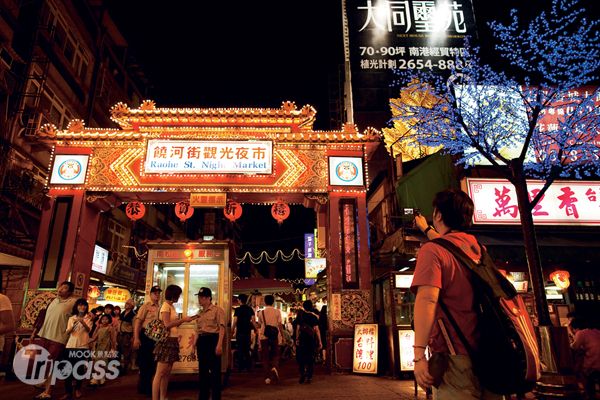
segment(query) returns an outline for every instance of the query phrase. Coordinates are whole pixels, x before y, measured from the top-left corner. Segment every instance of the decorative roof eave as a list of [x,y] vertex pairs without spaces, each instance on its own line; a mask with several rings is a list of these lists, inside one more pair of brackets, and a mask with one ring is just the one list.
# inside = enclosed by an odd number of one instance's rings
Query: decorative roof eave
[[111,108],[111,119],[125,129],[133,128],[135,130],[149,125],[154,126],[176,126],[180,125],[197,126],[278,126],[301,130],[311,130],[315,120],[316,111],[311,105],[305,105],[299,111],[294,102],[288,101],[282,103],[282,107],[278,109],[270,108],[156,108],[154,101],[145,100],[138,109],[131,109],[124,103],[118,103]]
[[[65,141],[74,140],[95,142],[120,141],[141,141],[147,138],[209,139],[220,139],[227,138],[228,128],[224,127],[203,129],[196,127],[174,127],[166,130],[173,135],[164,135],[165,127],[153,127],[149,130],[140,131],[91,128],[85,128],[82,120],[72,120],[66,130],[59,130],[52,124],[44,124],[37,133],[37,139],[45,141]],[[247,131],[255,138],[302,143],[348,143],[380,142],[382,137],[381,132],[373,128],[367,128],[361,135],[354,124],[345,124],[341,130],[335,131],[298,131],[280,130],[269,128],[263,128],[247,127]],[[238,140],[243,137],[243,129],[235,128],[229,136]]]

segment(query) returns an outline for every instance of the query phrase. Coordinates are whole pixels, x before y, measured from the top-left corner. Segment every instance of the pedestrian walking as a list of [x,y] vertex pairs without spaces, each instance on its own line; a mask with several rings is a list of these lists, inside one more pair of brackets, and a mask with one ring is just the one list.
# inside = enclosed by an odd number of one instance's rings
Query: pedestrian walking
[[120,317],[121,322],[117,334],[117,343],[118,345],[117,350],[120,356],[121,375],[126,375],[131,364],[131,360],[133,341],[133,321],[135,316],[134,305],[134,300],[130,298],[126,302],[124,308],[125,308]]
[[600,330],[593,327],[584,321],[581,317],[577,317],[571,322],[570,327],[574,332],[574,338],[571,347],[574,350],[582,353],[582,360],[580,373],[583,378],[585,391],[587,398],[592,400],[596,398],[596,384],[600,383]]
[[158,319],[159,315],[159,301],[161,290],[159,286],[153,286],[150,291],[150,298],[148,302],[141,306],[134,320],[134,335],[133,348],[138,350],[137,364],[139,369],[138,393],[152,396],[152,382],[156,369],[156,364],[153,353],[155,342],[145,334],[144,330],[150,322]]
[[225,332],[225,313],[223,309],[216,305],[212,304],[212,292],[210,288],[202,287],[197,294],[199,303],[202,309],[196,321],[198,337],[197,342],[197,350],[199,369],[199,400],[221,400],[221,358],[223,351],[223,343]]
[[[99,325],[95,331],[91,341],[93,345],[93,363],[94,365],[98,363],[103,362],[105,366],[108,365],[109,360],[113,358],[116,351],[116,331],[112,324],[112,318],[110,314],[105,314],[100,317]],[[105,381],[104,377],[97,380],[95,379],[91,380],[90,385],[104,385]]]
[[279,345],[280,341],[279,337],[283,338],[283,329],[281,312],[273,307],[274,303],[274,295],[266,295],[264,299],[266,307],[259,312],[259,323],[261,324],[260,333],[260,345],[261,359],[265,373],[265,384],[270,384],[279,380],[279,369],[280,350]]
[[[438,301],[442,301],[457,323],[461,327],[462,333],[472,348],[477,348],[477,315],[474,309],[474,294],[469,271],[460,265],[456,258],[443,247],[430,243],[425,243],[419,251],[411,289],[416,295],[414,315],[415,337],[414,351],[415,379],[422,388],[427,389],[433,385],[434,380],[425,357],[425,351],[428,346],[433,353],[449,354],[447,367],[437,388],[433,388],[434,398],[459,400],[466,399],[502,399],[501,395],[494,394],[482,387],[474,373],[471,361],[466,348],[440,308]],[[415,217],[415,224],[431,239],[441,236],[459,247],[471,258],[478,261],[481,257],[481,249],[475,237],[462,231],[471,224],[474,208],[473,203],[466,193],[459,190],[446,190],[436,194],[433,201],[433,226],[428,225],[424,217],[419,215]]]
[[[45,348],[49,352],[48,359],[54,361],[58,361],[62,359],[64,350],[68,339],[67,330],[68,321],[72,314],[73,308],[77,298],[72,295],[75,287],[73,283],[66,281],[60,284],[57,291],[57,296],[47,307],[44,320],[38,333],[35,327],[31,335],[32,341],[37,334],[39,341],[35,343]],[[51,399],[52,389],[51,379],[47,376],[45,383],[45,390],[34,398],[38,399]],[[48,374],[51,372],[49,368]]]
[[[65,379],[65,394],[60,400],[65,400],[78,399],[82,397],[81,387],[83,380],[75,378],[75,366],[81,361],[87,361],[89,354],[90,332],[93,324],[92,320],[93,318],[89,310],[89,305],[85,299],[81,298],[76,300],[72,310],[72,315],[68,320],[66,333],[69,337],[66,344],[66,357],[74,371]],[[79,376],[86,375],[79,366],[76,371]]]
[[5,335],[15,332],[15,324],[11,301],[6,295],[0,293],[0,358],[1,360],[5,341]]
[[312,381],[316,352],[321,349],[321,337],[318,325],[319,319],[313,308],[313,304],[311,300],[307,300],[303,302],[303,311],[299,312],[296,321],[296,357],[300,373],[299,384],[305,383],[310,384]]
[[244,370],[250,371],[252,362],[251,361],[250,344],[251,346],[251,332],[256,330],[254,322],[254,311],[251,307],[247,305],[248,296],[245,294],[240,294],[238,298],[242,304],[235,310],[232,326],[232,334],[236,339],[238,362],[238,368],[240,372]]

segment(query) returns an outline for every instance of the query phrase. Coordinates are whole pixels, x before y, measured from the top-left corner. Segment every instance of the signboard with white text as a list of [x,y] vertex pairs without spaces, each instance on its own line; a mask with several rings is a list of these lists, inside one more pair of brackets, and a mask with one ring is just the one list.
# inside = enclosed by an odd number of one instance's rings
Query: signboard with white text
[[399,349],[400,361],[400,371],[414,371],[414,352],[415,334],[413,330],[398,330]]
[[[534,223],[538,225],[600,225],[600,182],[590,181],[555,181],[544,194],[532,211]],[[474,224],[521,224],[515,189],[507,180],[497,179],[467,179],[468,192],[474,203],[475,209],[473,220]],[[543,186],[543,181],[528,180],[527,183],[530,199],[534,198],[539,192]]]
[[89,155],[56,155],[55,157],[51,175],[50,184],[75,185],[80,185],[85,183]]
[[356,324],[354,331],[353,365],[353,372],[357,373],[376,374],[378,365],[378,324]]
[[273,157],[272,142],[268,141],[199,141],[177,140],[149,140],[144,167],[145,173],[200,173],[209,174],[213,173],[230,174],[271,174]]
[[109,251],[97,245],[95,245],[93,258],[92,263],[92,270],[106,275],[107,271],[108,259]]

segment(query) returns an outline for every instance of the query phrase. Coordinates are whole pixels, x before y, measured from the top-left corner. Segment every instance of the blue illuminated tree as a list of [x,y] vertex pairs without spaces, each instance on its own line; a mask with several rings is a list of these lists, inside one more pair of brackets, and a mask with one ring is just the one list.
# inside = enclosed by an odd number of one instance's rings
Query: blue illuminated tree
[[[415,145],[442,146],[444,152],[455,155],[460,163],[468,167],[483,163],[489,164],[514,185],[520,214],[525,249],[540,325],[550,325],[541,264],[532,216],[533,209],[556,178],[600,175],[600,109],[593,104],[600,94],[597,88],[588,86],[597,82],[596,74],[600,66],[600,49],[599,20],[587,20],[585,10],[579,7],[577,0],[553,0],[551,10],[540,13],[523,26],[517,11],[512,9],[510,24],[494,22],[489,24],[497,43],[496,48],[508,68],[493,67],[482,62],[477,49],[466,40],[465,54],[455,60],[450,77],[428,71],[417,70],[398,73],[402,101],[391,101],[395,118],[411,128],[403,140]],[[566,111],[552,127],[540,123],[540,119],[558,106]],[[527,187],[526,178],[543,179],[544,187],[532,197]]]

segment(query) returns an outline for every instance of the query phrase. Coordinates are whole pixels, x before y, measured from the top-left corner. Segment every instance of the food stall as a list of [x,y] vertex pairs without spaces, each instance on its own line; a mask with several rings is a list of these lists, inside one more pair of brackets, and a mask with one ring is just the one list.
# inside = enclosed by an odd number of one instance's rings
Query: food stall
[[374,285],[374,300],[376,322],[384,327],[384,332],[381,340],[386,342],[388,355],[387,366],[390,373],[396,377],[408,377],[414,369],[413,359],[414,331],[411,326],[413,318],[415,296],[410,290],[413,274],[409,272],[389,272],[373,281]]
[[[211,289],[213,303],[225,309],[226,329],[223,353],[222,372],[227,372],[230,366],[228,343],[229,332],[231,321],[232,273],[231,269],[235,264],[235,256],[232,241],[181,242],[167,241],[152,241],[147,243],[148,249],[148,270],[145,289],[147,299],[152,286],[159,285],[164,292],[167,286],[172,284],[180,286],[183,291],[179,301],[173,304],[178,314],[178,318],[196,315],[200,310],[196,294],[201,287],[207,287]],[[198,369],[196,349],[196,322],[181,324],[178,330],[180,341],[180,361],[173,364],[173,373],[197,373]]]

